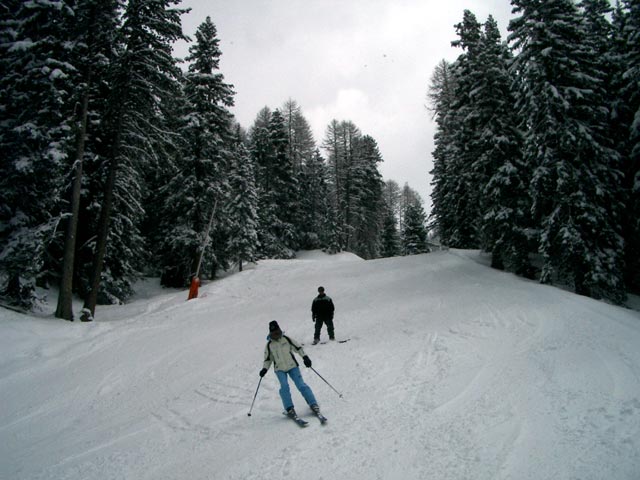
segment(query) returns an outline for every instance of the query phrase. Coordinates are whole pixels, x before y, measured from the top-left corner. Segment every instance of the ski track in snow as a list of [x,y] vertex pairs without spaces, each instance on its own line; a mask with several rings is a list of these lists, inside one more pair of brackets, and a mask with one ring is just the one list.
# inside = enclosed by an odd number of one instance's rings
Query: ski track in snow
[[[178,479],[409,479],[592,479],[637,480],[640,467],[640,314],[492,270],[473,261],[474,252],[451,252],[364,262],[346,254],[333,258],[313,253],[291,261],[269,261],[201,287],[198,300],[185,302],[186,292],[168,291],[121,306],[103,308],[93,325],[65,324],[49,319],[27,320],[15,313],[1,313],[0,405],[0,479],[82,479],[93,478]],[[282,415],[277,380],[271,371],[263,378],[251,418],[246,416],[258,382],[268,322],[276,318],[287,334],[303,342],[316,370],[344,395],[342,399],[309,369],[301,369],[330,421],[321,426],[292,385],[297,412],[311,424],[302,430]],[[350,341],[312,346],[310,303],[320,283],[336,303],[336,336]]]

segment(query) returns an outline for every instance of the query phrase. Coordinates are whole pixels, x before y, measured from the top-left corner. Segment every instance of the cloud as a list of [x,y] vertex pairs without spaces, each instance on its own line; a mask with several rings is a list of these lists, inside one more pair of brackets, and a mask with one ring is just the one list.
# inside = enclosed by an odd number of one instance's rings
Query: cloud
[[376,114],[375,109],[372,108],[369,98],[363,91],[356,89],[341,89],[336,94],[334,98],[327,103],[323,103],[309,109],[304,109],[304,113],[312,128],[317,142],[322,142],[327,125],[334,119],[339,121],[350,120],[359,126],[357,119],[364,119],[369,115]]
[[278,108],[290,97],[299,104],[311,126],[317,143],[321,145],[328,124],[332,119],[353,121],[364,134],[370,135],[377,141],[384,160],[380,170],[385,177],[401,184],[407,182],[428,201],[429,184],[435,127],[425,106],[427,89],[434,68],[443,58],[452,61],[462,52],[449,46],[456,37],[454,25],[462,21],[464,9],[472,10],[482,23],[493,13],[504,35],[511,10],[509,0],[445,0],[245,0],[233,2],[225,0],[183,0],[182,7],[193,7],[193,12],[184,19],[185,30],[191,35],[208,14],[217,26],[222,51],[221,70],[227,81],[234,84],[236,91],[234,113],[243,126],[249,127],[262,107]]

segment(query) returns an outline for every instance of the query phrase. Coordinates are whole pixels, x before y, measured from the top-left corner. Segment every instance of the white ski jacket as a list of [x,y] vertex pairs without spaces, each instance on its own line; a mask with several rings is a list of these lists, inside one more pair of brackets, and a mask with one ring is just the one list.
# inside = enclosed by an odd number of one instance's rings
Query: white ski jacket
[[289,371],[299,365],[293,354],[294,352],[303,357],[306,355],[300,343],[290,337],[283,334],[279,340],[269,339],[264,352],[264,363],[263,368],[268,370],[273,362],[275,370],[284,371]]

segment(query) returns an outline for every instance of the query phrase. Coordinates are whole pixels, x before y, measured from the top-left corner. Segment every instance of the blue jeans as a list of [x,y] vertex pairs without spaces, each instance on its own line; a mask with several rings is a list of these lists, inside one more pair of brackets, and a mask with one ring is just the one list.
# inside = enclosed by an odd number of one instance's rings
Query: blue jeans
[[277,370],[275,371],[281,386],[279,391],[285,411],[293,406],[288,380],[289,375],[304,398],[308,405],[318,404],[311,389],[303,380],[299,367],[296,367],[288,371],[283,371]]

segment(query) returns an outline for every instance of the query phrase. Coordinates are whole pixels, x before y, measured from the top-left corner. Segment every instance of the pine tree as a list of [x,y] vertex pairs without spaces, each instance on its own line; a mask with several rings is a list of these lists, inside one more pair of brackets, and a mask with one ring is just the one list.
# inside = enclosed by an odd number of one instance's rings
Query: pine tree
[[454,184],[457,175],[456,160],[459,148],[454,139],[457,125],[455,104],[456,80],[454,73],[454,66],[443,60],[436,68],[432,76],[429,91],[429,97],[431,108],[434,113],[437,129],[434,137],[435,149],[433,153],[433,168],[430,173],[432,180],[432,205],[430,227],[440,239],[441,244],[450,245],[454,237],[457,223],[456,213],[454,207],[456,203]]
[[480,130],[476,147],[477,159],[470,165],[476,181],[482,188],[478,200],[480,219],[480,234],[481,245],[484,250],[491,252],[492,266],[500,269],[505,268],[505,263],[519,275],[532,276],[532,269],[529,260],[528,230],[531,226],[529,213],[530,205],[527,189],[529,172],[522,160],[522,136],[517,127],[518,120],[513,109],[515,99],[511,89],[513,81],[508,69],[513,58],[506,44],[502,42],[497,24],[493,18],[489,16],[480,40],[476,69],[478,74],[472,89],[471,99],[474,104]]
[[477,248],[479,244],[480,198],[483,184],[473,166],[481,154],[482,142],[480,136],[484,126],[481,122],[478,112],[477,98],[474,97],[474,89],[483,73],[478,68],[481,49],[481,25],[471,11],[465,10],[462,22],[455,26],[459,38],[451,44],[464,50],[451,68],[455,78],[453,102],[450,115],[453,115],[454,127],[451,133],[451,140],[454,146],[455,154],[450,157],[447,166],[447,200],[453,212],[453,227],[446,243],[456,248]]
[[277,240],[280,251],[277,255],[286,258],[293,256],[298,246],[297,230],[295,226],[295,221],[298,215],[298,183],[294,173],[293,163],[288,155],[289,148],[285,122],[279,110],[274,110],[269,126],[269,138],[272,149],[271,165],[272,171],[272,186],[269,196],[272,204],[275,221],[270,227]]
[[327,219],[330,210],[328,194],[327,166],[317,148],[312,158],[304,164],[299,178],[300,182],[300,191],[304,193],[300,199],[301,222],[300,227],[300,244],[302,249],[316,249],[328,247],[330,234],[326,230]]
[[242,269],[243,262],[256,262],[259,244],[257,232],[258,224],[257,204],[258,196],[255,184],[255,176],[252,162],[249,153],[240,138],[241,134],[237,133],[232,150],[232,158],[229,182],[231,196],[226,209],[231,225],[229,239],[229,249],[231,256],[237,260],[240,272]]
[[613,70],[612,78],[614,82],[615,93],[612,111],[613,138],[623,159],[625,206],[625,214],[623,218],[623,228],[625,240],[625,282],[629,291],[640,292],[640,93],[640,36],[640,5],[637,1],[627,0],[618,4],[613,14],[614,26],[612,44]]
[[[66,231],[63,249],[62,270],[56,313],[56,317],[73,321],[72,300],[76,263],[76,256],[81,193],[85,152],[90,152],[87,141],[89,118],[94,122],[97,115],[96,98],[99,94],[100,80],[109,65],[109,60],[114,54],[113,48],[118,20],[118,1],[86,0],[77,2],[72,32],[75,47],[71,53],[72,58],[71,62],[76,66],[75,87],[72,99],[75,105],[73,122],[74,126],[73,133],[75,139],[68,152],[69,173],[72,179],[70,191],[66,194],[70,197],[70,211],[66,216]],[[49,257],[56,258],[56,254]]]
[[[294,193],[295,197],[295,204],[300,205],[308,193],[301,189],[302,177],[305,165],[313,161],[314,153],[316,149],[311,127],[302,113],[300,106],[294,100],[290,99],[283,106],[281,110],[283,116],[287,137],[288,150],[287,153],[289,160],[293,168],[293,175],[297,183],[297,187]],[[301,240],[307,232],[303,231],[304,225],[304,218],[305,214],[302,208],[297,208],[296,214],[292,220],[294,225],[295,237]]]
[[313,159],[316,148],[312,132],[308,122],[302,113],[301,109],[295,100],[289,99],[281,108],[287,134],[288,144],[288,155],[296,175],[300,173],[304,165]]
[[410,204],[405,211],[405,224],[402,233],[402,250],[404,255],[414,255],[424,253],[428,253],[430,250],[427,243],[427,233],[425,225],[426,220],[426,216],[421,205]]
[[270,159],[272,152],[272,148],[270,144],[268,127],[271,120],[271,111],[268,107],[264,107],[257,115],[253,125],[249,131],[249,139],[250,151],[255,168],[256,183],[259,193],[259,199],[271,188],[271,175],[272,175]]
[[298,209],[296,203],[298,184],[288,152],[288,139],[284,119],[278,110],[271,112],[266,106],[258,115],[250,133],[252,158],[256,167],[256,175],[259,199],[259,238],[262,256],[269,258],[293,258],[299,242],[295,222],[298,217]]
[[[461,23],[455,26],[459,39],[451,43],[464,51],[450,67],[445,61],[439,65],[433,75],[429,96],[438,126],[434,156],[432,225],[443,243],[457,247],[494,249],[491,217],[485,217],[488,211],[500,210],[500,206],[495,204],[496,198],[488,195],[485,189],[490,180],[506,160],[517,163],[513,157],[518,155],[518,136],[510,103],[509,78],[507,66],[511,59],[508,48],[501,40],[495,20],[490,16],[483,28],[473,14],[467,10]],[[501,257],[495,255],[496,265],[503,263]],[[502,222],[503,228],[509,225]]]
[[328,211],[324,221],[324,226],[323,231],[326,232],[327,238],[326,247],[322,250],[329,254],[334,254],[343,251],[342,243],[341,242],[344,235],[341,229],[341,223],[339,220],[339,214],[333,205],[329,205]]
[[355,146],[362,135],[357,126],[352,121],[341,121],[333,120],[327,128],[323,145],[328,154],[329,178],[331,205],[335,212],[334,218],[336,223],[335,233],[339,233],[338,241],[340,248],[350,250],[353,236],[352,217],[352,201],[351,196],[353,192],[352,175],[356,152]]
[[398,221],[401,217],[401,190],[399,184],[394,180],[386,180],[383,189],[384,200],[387,208],[388,212],[395,216]]
[[400,225],[401,230],[403,229],[405,224],[405,220],[404,216],[409,206],[420,206],[424,203],[419,193],[412,188],[410,186],[406,181],[402,188],[400,195],[400,206],[401,212],[399,225]]
[[[171,180],[166,191],[166,201],[163,209],[164,239],[161,245],[162,279],[163,285],[179,287],[186,286],[194,275],[199,274],[198,269],[201,265],[225,266],[225,242],[211,241],[217,237],[224,237],[228,227],[224,208],[229,192],[228,178],[231,138],[231,115],[227,108],[233,105],[233,90],[219,71],[220,52],[216,29],[209,16],[196,30],[196,41],[189,49],[190,54],[186,59],[189,65],[184,81],[185,106],[182,120],[184,124],[180,131],[184,144],[175,175]],[[215,271],[208,271],[208,276],[213,277]]]
[[400,236],[398,224],[403,217],[403,210],[401,205],[402,193],[399,184],[394,180],[388,180],[384,182],[383,191],[384,206],[382,216],[383,220],[382,232],[380,242],[380,255],[383,257],[390,257],[400,255]]
[[384,218],[382,234],[381,238],[380,255],[382,257],[391,257],[399,255],[401,251],[400,246],[400,238],[397,227],[397,221],[395,215],[390,211],[388,211]]
[[74,88],[75,69],[69,61],[72,39],[68,36],[72,29],[74,11],[63,0],[54,0],[46,2],[8,2],[0,11],[0,109],[3,119],[0,125],[0,197],[0,268],[7,281],[4,292],[10,300],[24,307],[30,307],[34,299],[35,282],[42,272],[47,245],[57,227],[61,208],[62,175],[69,145],[72,141],[72,102],[70,98]]
[[350,226],[353,232],[352,244],[351,248],[354,253],[366,259],[379,257],[379,250],[380,232],[382,228],[384,207],[383,186],[382,178],[378,170],[378,166],[383,160],[378,148],[377,142],[369,135],[358,139],[355,146],[356,154],[353,162],[349,167],[350,171],[349,178],[350,193],[349,197],[351,204],[349,208]]
[[520,14],[509,26],[513,47],[520,50],[512,67],[519,77],[518,112],[526,135],[524,153],[526,162],[534,167],[531,189],[534,215],[540,229],[540,252],[543,257],[542,282],[550,283],[556,275],[571,281],[577,293],[608,298],[619,303],[624,297],[621,263],[622,239],[620,233],[620,207],[616,190],[621,178],[619,158],[604,140],[607,110],[600,84],[602,76],[597,70],[580,14],[572,0],[560,0],[542,3],[530,0],[513,0],[514,12]]
[[[122,37],[123,52],[114,63],[110,85],[109,108],[105,115],[101,129],[105,146],[103,154],[108,166],[99,218],[93,266],[88,294],[84,303],[83,320],[92,320],[100,291],[105,259],[109,260],[107,270],[116,278],[123,278],[134,273],[135,265],[130,262],[140,258],[139,243],[139,225],[142,221],[142,211],[134,208],[143,195],[141,177],[145,162],[154,162],[163,145],[171,141],[171,136],[163,126],[165,101],[177,95],[181,73],[172,56],[172,43],[179,39],[184,39],[179,16],[186,12],[172,7],[180,0],[131,0],[127,3],[123,18]],[[112,219],[121,221],[121,225],[115,225],[113,230],[121,233],[115,238],[109,239]],[[111,250],[117,250],[118,255],[107,257],[107,243]],[[136,215],[132,218],[123,213],[124,205]],[[120,176],[124,169],[133,174],[133,178]],[[112,213],[119,207],[120,216],[116,217]],[[120,248],[114,248],[117,240]]]
[[383,220],[384,193],[382,180],[377,165],[382,159],[376,141],[369,136],[364,136],[353,122],[333,120],[327,127],[323,146],[328,154],[328,172],[330,207],[334,211],[332,233],[335,239],[336,247],[354,252],[366,258],[373,258],[378,255],[380,232]]

